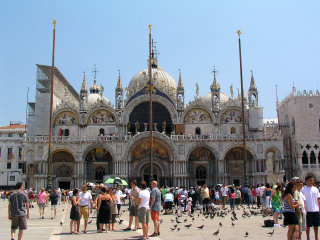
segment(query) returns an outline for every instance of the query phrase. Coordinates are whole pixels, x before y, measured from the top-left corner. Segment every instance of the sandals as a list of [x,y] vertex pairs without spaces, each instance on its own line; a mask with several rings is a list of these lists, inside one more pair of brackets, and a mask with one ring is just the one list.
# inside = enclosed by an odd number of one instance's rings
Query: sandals
[[159,235],[158,233],[153,233],[153,234],[148,237],[155,237]]
[[125,231],[131,231],[132,229],[128,227],[123,230]]

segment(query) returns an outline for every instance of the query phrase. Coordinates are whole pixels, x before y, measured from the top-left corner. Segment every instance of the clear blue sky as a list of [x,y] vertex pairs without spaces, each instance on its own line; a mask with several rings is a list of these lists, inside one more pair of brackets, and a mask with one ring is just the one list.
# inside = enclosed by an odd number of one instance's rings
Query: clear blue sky
[[76,90],[80,91],[83,73],[86,70],[88,88],[93,83],[92,69],[95,63],[99,71],[97,78],[99,84],[103,84],[105,88],[104,95],[114,103],[114,91],[117,79],[117,70],[120,68],[124,87],[128,84],[134,74],[146,67],[148,52],[148,24],[153,24],[153,36],[160,52],[159,64],[178,81],[178,69],[181,69],[185,89],[186,103],[193,99],[195,94],[195,82],[199,83],[201,96],[209,93],[212,80],[211,72],[215,64],[218,71],[217,77],[223,92],[228,93],[231,82],[236,92],[240,84],[238,54],[237,29],[242,29],[242,47],[244,87],[247,91],[250,81],[250,70],[253,70],[259,93],[260,106],[264,107],[264,118],[276,118],[275,101],[275,85],[278,85],[279,100],[288,95],[294,82],[297,89],[319,89],[320,37],[320,0],[300,1],[285,0],[261,1],[212,1],[163,0],[153,1],[132,0],[124,1],[21,1],[10,1],[0,0],[0,79],[1,83],[0,104],[0,126],[8,125],[10,120],[25,121],[26,91],[30,87],[29,100],[34,102],[36,82],[36,64],[51,65],[52,41],[52,19],[57,19],[56,34],[56,65]]

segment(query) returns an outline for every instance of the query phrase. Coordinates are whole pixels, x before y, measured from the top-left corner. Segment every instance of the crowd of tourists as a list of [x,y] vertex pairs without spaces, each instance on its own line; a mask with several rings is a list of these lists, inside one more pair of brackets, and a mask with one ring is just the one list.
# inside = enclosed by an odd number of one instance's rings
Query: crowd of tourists
[[[306,231],[307,240],[310,234],[310,228],[314,227],[314,236],[318,237],[320,193],[318,188],[314,186],[314,177],[306,177],[306,186],[297,176],[283,184],[279,183],[272,185],[267,183],[254,186],[239,186],[220,184],[209,187],[205,184],[186,189],[185,187],[172,187],[164,186],[159,189],[156,181],[152,181],[150,189],[145,181],[138,184],[135,180],[130,182],[130,187],[121,189],[121,186],[107,188],[104,184],[94,186],[90,184],[84,185],[79,189],[66,190],[56,189],[50,192],[43,188],[37,193],[32,189],[24,190],[22,182],[17,184],[17,190],[6,194],[0,190],[1,198],[9,198],[8,217],[11,221],[11,239],[15,238],[15,231],[19,228],[18,239],[22,239],[23,230],[27,229],[27,218],[29,218],[29,208],[38,206],[40,219],[44,219],[46,207],[50,205],[51,211],[50,215],[52,220],[56,218],[57,206],[63,204],[70,204],[70,234],[80,234],[80,220],[83,219],[83,234],[87,233],[89,216],[96,217],[97,232],[101,233],[115,230],[115,223],[124,221],[121,216],[121,208],[128,200],[129,212],[128,226],[122,231],[135,231],[141,228],[143,233],[142,239],[160,236],[160,213],[167,214],[192,214],[197,210],[203,213],[209,213],[218,209],[225,209],[230,207],[230,210],[240,209],[240,205],[246,205],[252,208],[261,210],[265,216],[272,215],[274,226],[280,226],[279,219],[283,217],[283,225],[288,226],[287,239],[301,239],[302,232]],[[150,217],[154,225],[154,232],[150,235],[148,234]]]

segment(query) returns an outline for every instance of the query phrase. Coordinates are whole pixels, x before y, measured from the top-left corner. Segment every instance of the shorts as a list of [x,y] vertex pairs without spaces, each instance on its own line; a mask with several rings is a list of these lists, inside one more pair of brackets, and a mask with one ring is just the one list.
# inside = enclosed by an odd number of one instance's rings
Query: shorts
[[11,229],[16,230],[18,228],[20,229],[18,230],[23,230],[27,229],[27,223],[26,216],[12,216]]
[[306,231],[306,218],[305,214],[302,213],[302,215],[298,215],[298,220],[299,230],[300,234],[302,231]]
[[46,206],[46,204],[44,203],[38,203],[38,207],[41,208],[45,208]]
[[111,214],[111,223],[115,223],[116,221],[116,216],[119,214]]
[[284,218],[283,224],[286,226],[289,225],[298,225],[298,218],[296,213],[294,212],[283,212]]
[[138,208],[138,206],[131,205],[130,210],[129,216],[138,216],[137,212]]
[[227,204],[226,203],[227,196],[226,198],[226,196],[222,196],[221,199],[223,205]]
[[51,205],[51,210],[56,210],[57,209],[57,205]]
[[149,223],[149,209],[143,207],[139,207],[137,212],[138,214],[138,218],[140,223]]
[[165,210],[172,210],[172,202],[165,202]]
[[154,221],[160,221],[159,215],[159,211],[151,211],[153,210],[150,211],[151,219]]
[[307,227],[318,226],[319,226],[319,212],[307,212],[306,219]]
[[81,207],[80,205],[80,218],[84,217],[83,218],[85,221],[88,220],[89,216],[89,210],[88,206]]

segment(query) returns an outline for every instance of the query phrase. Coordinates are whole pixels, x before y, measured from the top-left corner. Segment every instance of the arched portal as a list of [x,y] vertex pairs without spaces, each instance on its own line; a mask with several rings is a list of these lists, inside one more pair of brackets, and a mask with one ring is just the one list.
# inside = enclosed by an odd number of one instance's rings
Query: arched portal
[[[243,148],[241,147],[235,147],[231,149],[230,149],[225,156],[226,166],[226,173],[228,174],[229,178],[229,183],[232,183],[236,185],[242,184],[244,179],[243,180],[244,172],[244,163]],[[248,170],[251,161],[253,160],[253,155],[247,150],[246,149],[247,168]],[[260,166],[264,169],[265,169],[265,166]]]
[[87,181],[92,182],[102,183],[105,175],[111,175],[113,172],[112,164],[113,158],[111,154],[107,149],[101,147],[97,147],[92,149],[85,155],[86,167],[86,173]]
[[[173,159],[173,154],[171,148],[162,140],[154,138],[153,149],[153,178],[158,180],[159,185],[171,185],[172,187],[173,179],[172,181],[171,166],[172,166],[171,162]],[[134,178],[138,181],[144,180],[148,182],[150,178],[150,143],[148,138],[144,138],[133,145],[131,149],[129,154],[129,158],[131,161],[131,171],[130,178]]]
[[59,187],[63,189],[69,189],[71,188],[74,181],[73,176],[76,174],[74,170],[75,168],[75,160],[73,155],[69,152],[65,150],[59,150],[55,152],[54,152],[52,156],[53,169],[53,173],[55,176],[55,182],[54,180],[55,186],[53,187]]
[[[142,102],[141,104],[137,105],[131,113],[129,117],[129,120],[130,126],[128,126],[128,130],[133,133],[145,131],[149,131],[150,130],[149,121],[149,102]],[[171,116],[169,112],[166,107],[161,104],[157,102],[152,102],[153,122],[154,123],[153,130],[170,133],[172,132],[172,121]],[[156,128],[155,130],[155,126],[156,124]]]
[[217,171],[216,160],[215,156],[209,148],[201,146],[196,148],[190,153],[188,160],[188,173],[190,177],[190,186],[193,186],[197,184],[202,185],[206,183],[209,185],[214,184]]

